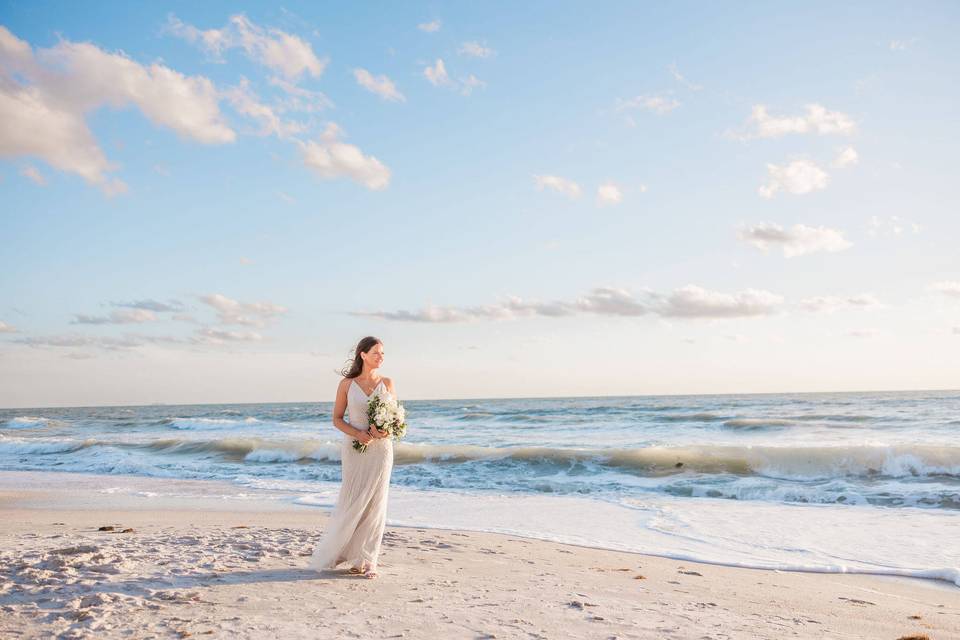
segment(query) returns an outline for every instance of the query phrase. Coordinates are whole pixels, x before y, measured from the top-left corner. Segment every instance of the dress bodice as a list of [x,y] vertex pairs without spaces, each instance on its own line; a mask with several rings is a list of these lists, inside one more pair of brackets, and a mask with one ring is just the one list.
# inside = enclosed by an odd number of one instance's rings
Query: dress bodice
[[347,397],[347,409],[349,422],[354,428],[365,430],[369,427],[369,422],[367,412],[369,399],[379,392],[383,396],[389,395],[382,379],[377,385],[369,396],[366,395],[355,380],[351,380],[348,390]]

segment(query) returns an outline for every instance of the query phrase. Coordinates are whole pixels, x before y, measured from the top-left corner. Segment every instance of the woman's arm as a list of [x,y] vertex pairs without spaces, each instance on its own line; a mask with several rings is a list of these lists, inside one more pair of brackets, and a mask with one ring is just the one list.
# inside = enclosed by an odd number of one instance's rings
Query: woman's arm
[[347,392],[352,379],[344,378],[341,381],[337,389],[332,420],[333,424],[337,429],[361,442],[361,444],[366,444],[371,438],[369,433],[353,427],[343,419],[347,404]]

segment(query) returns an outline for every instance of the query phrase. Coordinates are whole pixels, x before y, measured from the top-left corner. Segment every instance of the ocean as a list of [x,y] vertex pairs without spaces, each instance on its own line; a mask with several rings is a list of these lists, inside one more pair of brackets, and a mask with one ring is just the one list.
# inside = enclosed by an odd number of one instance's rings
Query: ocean
[[[405,401],[409,435],[395,446],[388,524],[490,531],[577,544],[735,566],[830,572],[860,572],[923,577],[960,583],[960,391],[829,393]],[[221,499],[240,501],[263,495],[307,508],[331,509],[338,491],[340,433],[331,425],[331,402],[24,409],[0,409],[0,469],[54,471],[107,475],[102,492],[162,497],[143,490],[136,476],[227,481],[234,489]]]

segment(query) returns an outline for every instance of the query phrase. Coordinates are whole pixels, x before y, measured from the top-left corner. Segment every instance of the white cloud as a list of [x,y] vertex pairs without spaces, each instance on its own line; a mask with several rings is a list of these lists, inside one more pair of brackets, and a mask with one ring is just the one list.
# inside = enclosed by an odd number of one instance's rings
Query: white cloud
[[402,102],[406,99],[397,89],[394,83],[386,75],[374,76],[368,71],[362,68],[358,68],[354,70],[354,76],[357,82],[362,86],[373,93],[378,95],[385,100]]
[[257,327],[265,327],[271,319],[288,312],[285,307],[269,302],[262,302],[244,303],[227,297],[218,293],[198,297],[202,302],[212,307],[217,311],[219,322],[225,325],[243,325]]
[[470,73],[467,77],[460,80],[460,88],[459,90],[462,95],[469,96],[475,88],[482,88],[486,87],[486,83]]
[[458,54],[479,58],[487,58],[495,55],[495,51],[475,41],[464,42],[458,50]]
[[852,244],[844,238],[842,232],[822,226],[812,227],[801,224],[795,224],[791,229],[786,229],[774,223],[759,223],[740,230],[738,235],[740,239],[755,247],[765,251],[772,246],[779,246],[782,250],[785,257],[789,258],[819,252],[835,252],[850,248]]
[[672,63],[667,67],[674,79],[678,82],[691,91],[697,91],[702,90],[703,86],[691,82],[684,77],[679,71],[675,63]]
[[274,108],[261,102],[259,98],[250,88],[249,82],[244,77],[238,86],[225,92],[226,98],[237,112],[259,123],[260,127],[256,133],[261,136],[274,135],[282,139],[287,139],[296,134],[301,133],[307,129],[306,125],[281,118]]
[[765,198],[772,198],[781,190],[792,194],[801,195],[826,188],[829,181],[829,175],[813,162],[805,159],[791,161],[788,165],[767,164],[768,176],[768,183],[758,188],[758,193]]
[[104,105],[119,108],[132,104],[157,125],[171,129],[184,137],[211,144],[234,141],[235,133],[223,120],[215,87],[208,79],[200,76],[187,76],[157,63],[145,67],[120,53],[109,53],[89,43],[75,43],[63,40],[53,47],[33,52],[28,44],[0,25],[0,123],[0,156],[32,156],[40,158],[56,169],[78,175],[110,195],[124,191],[127,185],[108,174],[116,169],[107,159],[86,124],[86,117]]
[[597,200],[599,205],[615,205],[621,203],[623,198],[622,192],[618,186],[610,181],[599,186],[597,192]]
[[287,94],[287,98],[276,102],[274,108],[278,113],[292,112],[315,113],[335,106],[333,102],[322,92],[305,89],[280,77],[271,77],[268,83],[281,89]]
[[774,314],[783,301],[783,297],[763,290],[749,289],[733,294],[709,291],[694,285],[687,285],[666,296],[661,296],[656,312],[664,317],[713,318],[745,317]]
[[469,96],[475,88],[481,88],[486,86],[486,83],[472,74],[458,80],[452,79],[448,73],[444,61],[439,57],[432,66],[424,67],[423,74],[429,82],[435,86],[441,87],[445,87],[456,90],[464,96]]
[[167,302],[163,302],[151,299],[143,299],[139,300],[124,302],[113,302],[112,305],[116,307],[122,307],[136,309],[140,309],[157,312],[175,312],[182,311],[184,307],[183,303],[177,300],[172,299]]
[[837,296],[819,296],[802,299],[798,304],[800,308],[806,311],[820,313],[831,313],[842,310],[870,310],[879,309],[883,306],[876,297],[870,294],[859,294],[845,297]]
[[927,288],[930,291],[936,292],[952,298],[960,298],[960,281],[942,281],[930,284]]
[[821,135],[852,135],[856,130],[856,123],[847,115],[841,112],[831,111],[818,104],[805,105],[806,114],[797,116],[771,116],[765,105],[759,104],[754,106],[744,131],[738,132],[729,131],[726,135],[745,140],[760,138],[776,138],[791,134],[815,133]]
[[257,342],[263,339],[262,335],[253,331],[233,331],[208,327],[203,327],[197,330],[197,342],[208,344],[222,344],[230,342]]
[[17,333],[18,329],[12,325],[2,321],[0,321],[0,333]]
[[[135,348],[143,345],[148,342],[140,337],[131,336],[119,337],[87,336],[72,334],[70,335],[33,336],[16,339],[15,342],[35,348],[52,347],[60,348],[95,347],[111,350],[117,350]],[[172,341],[176,339],[157,337],[155,341]]]
[[578,198],[581,194],[581,187],[575,182],[558,176],[548,175],[534,175],[533,177],[538,190],[542,190],[546,188],[556,191],[570,198]]
[[429,66],[425,67],[423,73],[429,82],[435,86],[444,86],[449,85],[452,83],[446,70],[445,65],[442,59],[438,58],[433,66]]
[[868,234],[871,236],[892,236],[901,235],[908,227],[915,235],[921,232],[921,226],[917,223],[902,219],[898,216],[894,215],[885,217],[871,216],[868,225]]
[[838,153],[836,158],[832,161],[831,166],[834,168],[846,168],[858,164],[859,160],[859,156],[856,150],[851,147],[847,147]]
[[31,165],[27,165],[21,169],[20,174],[29,179],[39,186],[45,186],[47,183],[46,178],[41,174],[37,168]]
[[911,47],[916,43],[918,39],[914,37],[906,40],[898,39],[894,39],[889,42],[889,49],[892,51],[902,51],[906,50]]
[[425,23],[421,23],[417,25],[417,28],[425,32],[431,33],[436,32],[440,30],[442,25],[441,20],[436,19],[432,21]]
[[648,315],[651,311],[650,306],[644,301],[637,300],[629,291],[620,288],[610,287],[596,287],[587,294],[578,298],[572,306],[576,310],[583,312],[601,315],[630,317]]
[[305,73],[315,77],[322,75],[329,61],[317,57],[310,44],[298,37],[275,28],[265,29],[255,24],[240,13],[229,18],[227,25],[219,29],[200,30],[193,26],[185,24],[172,15],[168,19],[167,30],[172,34],[199,45],[218,60],[226,50],[241,48],[249,58],[261,65],[280,73],[288,80],[296,80]]
[[97,316],[82,314],[76,314],[70,324],[92,324],[96,325],[109,324],[137,324],[156,320],[155,314],[150,310],[139,308],[131,308],[112,311],[108,316]]
[[430,305],[419,311],[395,311],[353,312],[354,315],[397,321],[435,323],[451,323],[481,320],[504,320],[530,316],[565,317],[580,313],[622,317],[637,317],[650,315],[671,318],[725,318],[769,315],[777,312],[784,298],[766,291],[749,289],[733,294],[708,291],[692,284],[666,294],[644,291],[640,299],[626,290],[613,287],[599,287],[571,302],[563,301],[546,302],[526,301],[518,297],[509,297],[503,302],[490,305],[467,307],[445,307]]
[[330,123],[318,141],[299,142],[303,157],[304,164],[324,179],[347,177],[373,190],[383,190],[389,185],[391,171],[375,157],[364,155],[358,147],[339,141],[341,130],[336,124]]
[[658,115],[664,115],[680,106],[680,102],[673,98],[666,97],[661,95],[640,95],[628,100],[618,99],[616,107],[616,111],[621,112],[629,110],[642,109],[649,111]]

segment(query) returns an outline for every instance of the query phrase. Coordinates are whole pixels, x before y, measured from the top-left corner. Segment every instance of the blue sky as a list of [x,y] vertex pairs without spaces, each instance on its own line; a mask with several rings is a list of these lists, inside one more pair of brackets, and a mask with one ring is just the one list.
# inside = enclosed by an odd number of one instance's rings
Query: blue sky
[[329,400],[347,352],[362,335],[380,335],[401,397],[430,398],[955,388],[960,344],[960,273],[956,168],[960,7],[952,3],[630,3],[327,3],[165,3],[0,2],[0,274],[0,406]]

